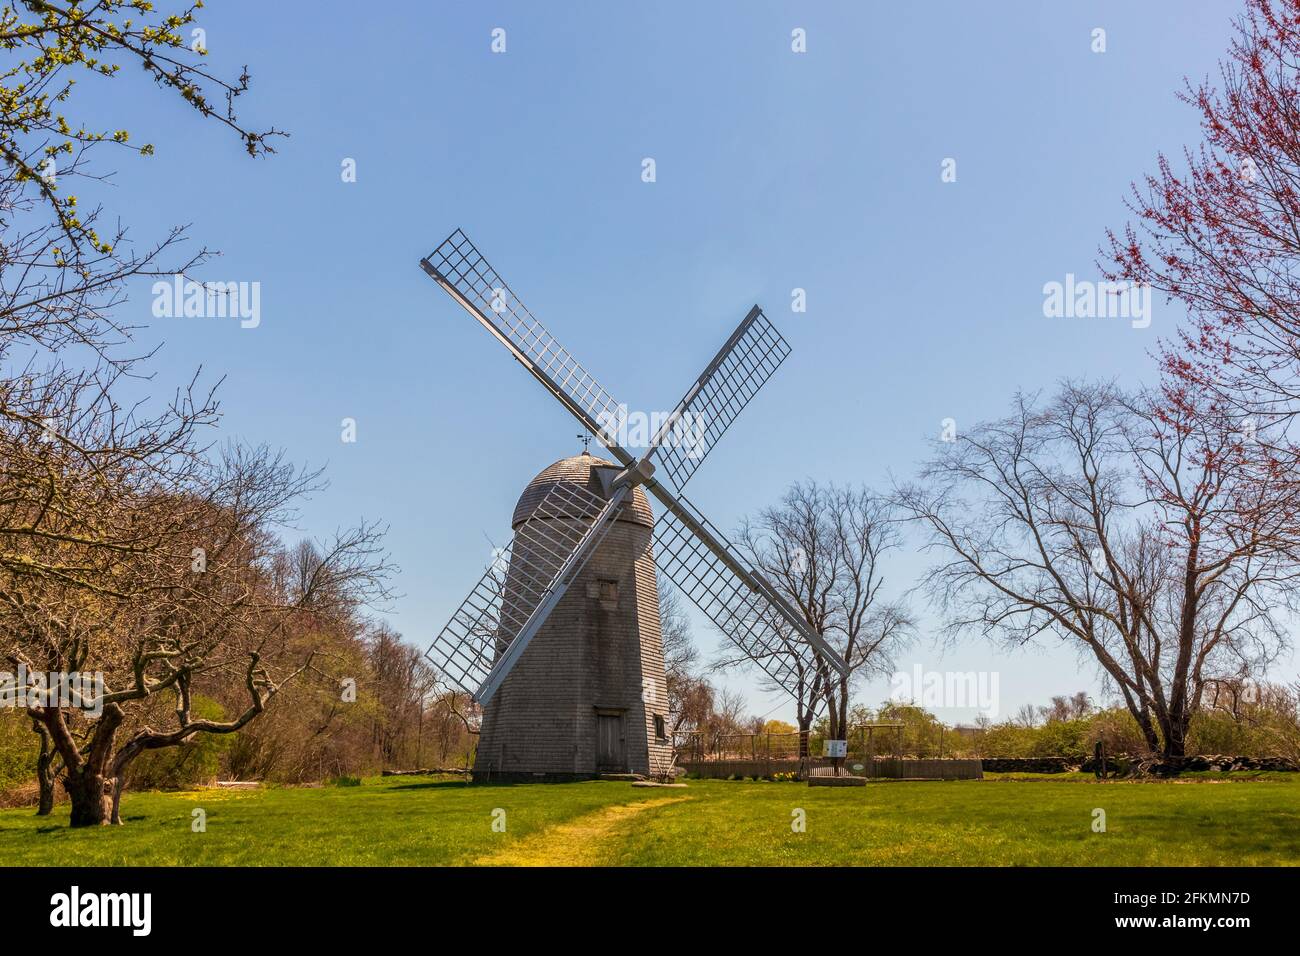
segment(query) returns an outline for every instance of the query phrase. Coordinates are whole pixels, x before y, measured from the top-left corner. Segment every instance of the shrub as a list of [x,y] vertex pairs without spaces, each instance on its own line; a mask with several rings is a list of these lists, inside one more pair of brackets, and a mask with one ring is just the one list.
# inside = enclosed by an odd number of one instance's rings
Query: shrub
[[1258,748],[1249,727],[1235,720],[1228,713],[1203,711],[1194,717],[1189,728],[1187,747],[1188,753],[1236,755],[1240,754],[1257,755]]
[[31,728],[31,722],[24,714],[12,709],[0,710],[0,793],[34,782],[36,773],[35,767],[39,746],[39,738]]
[[1091,755],[1092,745],[1090,739],[1090,720],[1085,718],[1070,720],[1050,720],[1041,727],[1035,729],[1029,756],[1036,757],[1058,756],[1073,761],[1080,761]]

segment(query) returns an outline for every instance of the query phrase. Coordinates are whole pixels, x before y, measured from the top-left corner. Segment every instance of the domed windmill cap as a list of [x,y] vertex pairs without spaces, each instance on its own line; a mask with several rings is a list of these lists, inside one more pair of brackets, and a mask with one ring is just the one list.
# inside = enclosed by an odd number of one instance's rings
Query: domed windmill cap
[[[579,485],[595,494],[604,497],[598,470],[606,468],[621,470],[615,463],[584,452],[578,455],[561,459],[548,466],[529,482],[518,501],[513,513],[512,528],[517,529],[545,496],[558,483],[567,482]],[[637,485],[616,520],[630,522],[652,527],[654,518],[648,499],[642,488]]]

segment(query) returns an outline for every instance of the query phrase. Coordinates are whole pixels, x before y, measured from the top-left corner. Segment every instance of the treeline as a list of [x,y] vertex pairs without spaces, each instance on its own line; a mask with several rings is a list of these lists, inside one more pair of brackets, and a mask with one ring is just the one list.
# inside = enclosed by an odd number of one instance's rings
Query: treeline
[[[849,740],[860,739],[867,724],[901,723],[900,730],[877,728],[873,732],[876,753],[923,757],[995,757],[1018,758],[1059,757],[1079,762],[1093,755],[1095,745],[1101,741],[1108,754],[1148,755],[1145,736],[1127,708],[1120,706],[1094,707],[1083,692],[1069,696],[1054,697],[1047,706],[1024,706],[1014,717],[995,722],[985,718],[970,726],[945,724],[923,707],[890,701],[875,710],[858,705],[851,710]],[[1206,695],[1189,726],[1187,755],[1241,755],[1255,757],[1280,757],[1300,764],[1300,685],[1257,684],[1243,679],[1221,683]],[[814,726],[810,750],[818,755],[829,728],[825,718]]]
[[[124,783],[126,789],[161,789],[209,784],[221,779],[294,784],[379,773],[382,769],[463,768],[472,760],[476,726],[467,699],[441,689],[424,657],[385,625],[356,620],[343,627],[311,633],[315,654],[312,666],[279,692],[274,705],[235,734],[196,734],[176,746],[148,751],[130,765]],[[31,718],[18,709],[0,709],[0,805],[36,804],[38,798],[37,765],[41,755],[41,738],[33,732]],[[191,705],[195,717],[223,723],[242,706],[246,691],[237,682],[214,677],[193,693]],[[51,775],[61,777],[61,761],[54,753]],[[150,709],[140,712],[140,723],[151,719]]]
[[275,709],[236,737],[224,758],[223,767],[233,779],[296,783],[378,773],[384,769],[434,769],[467,767],[472,758],[477,732],[477,717],[471,701],[463,695],[446,690],[422,654],[384,625],[369,625],[340,650],[339,661],[329,674],[323,673],[294,687]]

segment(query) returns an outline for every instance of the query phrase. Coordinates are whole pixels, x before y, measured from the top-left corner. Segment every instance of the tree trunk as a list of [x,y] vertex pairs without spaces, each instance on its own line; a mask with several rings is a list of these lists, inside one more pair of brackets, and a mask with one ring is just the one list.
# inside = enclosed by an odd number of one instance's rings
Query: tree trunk
[[1186,741],[1189,719],[1183,715],[1168,721],[1164,728],[1164,745],[1161,755],[1166,759],[1181,759],[1186,756]]
[[110,822],[114,825],[122,825],[120,813],[120,802],[125,780],[125,774],[123,770],[113,778],[111,786],[111,809]]
[[71,800],[70,826],[77,827],[109,825],[113,820],[113,802],[108,783],[102,774],[84,770],[68,770],[65,775],[64,786]]
[[57,709],[46,709],[45,725],[64,762],[63,786],[71,801],[70,827],[79,827],[108,825],[112,818],[112,802],[107,771],[116,734],[124,715],[119,705],[113,703],[105,706],[102,714],[96,722],[89,743],[80,750],[68,732]]
[[55,800],[54,783],[53,778],[39,777],[40,789],[39,793],[37,815],[42,817],[52,813]]
[[849,730],[848,723],[849,686],[847,678],[840,677],[836,691],[830,702],[831,708],[836,714],[836,728],[835,739],[847,739]]
[[1160,739],[1148,714],[1142,714],[1139,720],[1139,725],[1143,733],[1144,739],[1151,753],[1157,753],[1160,749]]
[[37,774],[39,793],[37,815],[42,816],[48,815],[52,812],[55,800],[56,775],[53,768],[56,756],[48,730],[38,721],[34,721],[33,725],[40,737],[40,748],[37,760]]
[[1153,721],[1151,713],[1146,701],[1133,695],[1127,687],[1122,687],[1123,694],[1127,708],[1137,724],[1150,753],[1154,755],[1161,750],[1160,739]]

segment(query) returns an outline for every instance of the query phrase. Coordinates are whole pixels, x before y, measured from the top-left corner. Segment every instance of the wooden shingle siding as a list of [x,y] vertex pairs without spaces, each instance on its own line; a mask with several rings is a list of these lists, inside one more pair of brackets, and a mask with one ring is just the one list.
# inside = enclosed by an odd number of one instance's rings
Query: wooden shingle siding
[[[621,715],[626,772],[646,774],[667,765],[672,750],[668,741],[656,741],[654,715],[668,713],[652,537],[652,514],[644,493],[637,488],[630,505],[552,612],[485,709],[474,772],[476,779],[571,779],[597,776],[597,713]],[[528,514],[528,498],[544,493],[556,480],[599,483],[590,469],[602,460],[583,455],[555,463],[531,482],[521,499],[515,515]],[[507,574],[506,599],[510,596],[514,566]],[[515,563],[528,560],[517,553]]]

